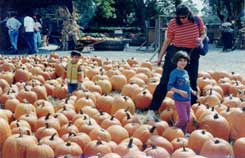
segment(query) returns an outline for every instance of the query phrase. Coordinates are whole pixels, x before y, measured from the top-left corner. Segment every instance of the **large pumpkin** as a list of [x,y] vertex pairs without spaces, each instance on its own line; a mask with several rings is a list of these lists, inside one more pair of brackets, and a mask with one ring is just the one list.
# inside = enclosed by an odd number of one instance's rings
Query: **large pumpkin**
[[3,145],[2,154],[2,158],[26,158],[27,156],[27,152],[28,148],[37,144],[37,141],[35,137],[26,135],[18,134],[14,134],[16,135],[9,136],[6,140]]
[[135,113],[135,105],[132,100],[132,99],[126,96],[115,96],[113,101],[111,110],[111,114],[114,114],[117,110],[122,109],[128,109],[132,115],[133,114]]
[[206,141],[203,145],[200,152],[201,155],[206,156],[209,158],[226,157],[233,157],[234,155],[232,147],[228,142],[222,139],[218,138],[214,138]]
[[54,156],[54,152],[51,147],[45,144],[42,144],[38,143],[40,144],[36,144],[33,146],[29,146],[31,147],[27,148],[27,158],[53,158]]
[[7,121],[1,118],[0,119],[0,129],[1,127],[0,132],[0,149],[2,150],[3,143],[4,143],[7,138],[11,135],[11,130],[9,125]]
[[193,131],[190,136],[189,139],[188,143],[188,147],[190,148],[198,154],[199,154],[202,147],[205,142],[206,141],[213,138],[212,134],[210,132],[203,130],[198,129],[198,130]]
[[244,158],[245,156],[245,151],[244,153],[245,149],[245,137],[244,137],[237,139],[233,145],[234,155],[235,153],[235,158]]

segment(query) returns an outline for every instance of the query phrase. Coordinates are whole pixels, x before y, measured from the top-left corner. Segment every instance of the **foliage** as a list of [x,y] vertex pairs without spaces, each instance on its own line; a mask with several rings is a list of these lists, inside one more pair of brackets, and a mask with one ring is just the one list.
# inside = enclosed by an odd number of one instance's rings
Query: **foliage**
[[224,0],[205,0],[205,3],[208,3],[210,8],[208,13],[206,14],[211,15],[217,15],[222,22],[228,21],[230,22],[235,21],[235,23],[239,26],[240,24],[242,13],[243,8],[245,4],[245,1],[243,0],[234,0],[230,1]]
[[113,17],[113,18],[117,17],[115,15],[115,8],[114,8],[111,6],[115,3],[114,0],[95,0],[96,5],[97,7],[97,11],[96,11],[98,16],[100,16],[104,18],[109,18]]
[[130,27],[132,26],[137,27],[141,27],[142,30],[145,30],[146,25],[146,21],[153,19],[155,19],[158,15],[162,15],[168,17],[173,17],[175,13],[175,7],[179,4],[183,2],[190,7],[194,14],[197,14],[198,10],[197,10],[195,5],[192,0],[175,0],[171,1],[167,0],[82,0],[84,1],[78,0],[74,0],[75,7],[79,15],[79,25],[86,26],[90,20],[89,27],[94,26],[98,27],[99,26],[113,26],[119,27],[124,26]]
[[75,8],[74,10],[78,16],[77,20],[79,25],[82,26],[86,26],[89,22],[95,15],[96,7],[95,2],[94,4],[93,0],[82,0],[84,1],[78,0],[74,0],[74,4],[73,2]]
[[157,8],[159,12],[159,14],[166,16],[170,16],[172,15],[173,17],[175,10],[175,6],[173,2],[174,1],[162,0],[156,3],[157,7]]

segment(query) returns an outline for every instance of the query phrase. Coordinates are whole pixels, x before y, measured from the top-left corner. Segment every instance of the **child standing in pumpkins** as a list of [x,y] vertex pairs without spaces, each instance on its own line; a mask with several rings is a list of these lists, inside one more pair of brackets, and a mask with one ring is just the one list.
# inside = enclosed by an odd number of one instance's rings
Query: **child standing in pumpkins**
[[190,60],[190,59],[189,55],[185,52],[183,51],[179,51],[173,56],[172,61],[175,65],[176,63],[176,68],[170,73],[170,77],[168,83],[168,90],[172,91],[174,92],[173,97],[178,115],[179,119],[175,126],[183,130],[185,134],[187,130],[187,125],[190,119],[191,99],[191,93],[196,96],[196,92],[191,89],[190,82],[188,73],[185,69]]
[[79,60],[81,56],[80,52],[75,50],[71,52],[71,59],[66,66],[65,71],[66,69],[65,75],[62,77],[67,79],[68,94],[70,95],[76,90],[77,90],[81,80],[82,80],[82,72],[81,65],[79,61]]

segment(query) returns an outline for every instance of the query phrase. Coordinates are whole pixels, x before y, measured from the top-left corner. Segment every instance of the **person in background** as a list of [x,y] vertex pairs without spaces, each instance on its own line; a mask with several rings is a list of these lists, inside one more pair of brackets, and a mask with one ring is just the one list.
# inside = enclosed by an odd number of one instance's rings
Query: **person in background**
[[41,45],[41,31],[42,27],[39,15],[37,15],[33,17],[35,23],[34,28],[34,38],[35,46],[34,44],[35,48],[35,49],[38,53],[38,49]]
[[42,29],[42,34],[43,44],[42,45],[43,47],[47,47],[49,44],[49,36],[50,32],[49,31],[48,26],[44,26]]
[[30,15],[29,12],[24,18],[25,35],[25,38],[28,50],[28,54],[32,54],[37,53],[37,50],[35,48],[34,33],[34,29],[35,23],[33,19]]
[[230,27],[233,25],[229,22],[226,22],[222,24],[222,37],[223,47],[222,51],[225,52],[231,51],[233,47],[233,42],[234,30]]
[[[206,36],[203,20],[199,17],[194,17],[191,11],[186,5],[181,4],[176,7],[176,17],[170,20],[167,27],[166,36],[163,44],[158,56],[157,64],[160,65],[163,57],[165,57],[163,68],[163,72],[159,83],[154,92],[152,100],[145,120],[153,120],[157,118],[155,113],[160,107],[164,98],[165,98],[167,91],[167,86],[169,79],[170,72],[177,66],[171,62],[172,57],[176,54],[176,52],[181,50],[187,52],[190,57],[190,63],[185,67],[190,77],[190,82],[191,88],[195,91],[197,91],[197,80],[198,74],[199,60],[200,56],[198,47],[202,44],[202,42]],[[197,98],[195,95],[191,95],[191,104],[196,103]],[[199,21],[199,26],[198,24]]]
[[17,54],[18,52],[18,44],[19,30],[22,24],[21,24],[19,20],[16,19],[16,14],[17,13],[14,12],[10,13],[10,18],[7,20],[6,25],[8,29],[8,33],[10,41],[13,51],[14,54]]
[[65,75],[64,73],[63,79],[67,79],[68,94],[70,95],[76,90],[77,90],[80,83],[82,79],[82,75],[81,62],[80,64],[79,60],[81,56],[81,55],[79,51],[74,50],[74,51],[71,52],[71,59],[66,66],[65,71],[66,69]]
[[168,83],[167,89],[170,91],[174,92],[173,97],[173,98],[175,102],[176,110],[178,114],[179,119],[175,126],[181,129],[185,134],[187,131],[187,125],[190,119],[190,114],[191,104],[190,99],[191,101],[191,94],[196,95],[196,92],[192,90],[190,86],[190,82],[188,73],[185,69],[190,60],[189,56],[186,52],[182,51],[181,51],[176,52],[176,53],[172,59],[172,63],[176,65],[175,69],[171,71]]

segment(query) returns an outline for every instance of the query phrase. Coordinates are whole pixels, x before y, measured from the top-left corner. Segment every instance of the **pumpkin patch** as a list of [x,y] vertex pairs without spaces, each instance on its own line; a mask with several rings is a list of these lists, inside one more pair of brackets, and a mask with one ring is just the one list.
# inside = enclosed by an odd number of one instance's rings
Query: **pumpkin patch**
[[173,126],[178,119],[172,93],[168,93],[159,110],[159,120],[146,122],[144,118],[147,110],[150,105],[154,91],[160,80],[162,69],[147,61],[139,61],[134,58],[123,61],[113,61],[96,57],[80,57],[83,78],[78,89],[69,96],[67,92],[67,81],[62,78],[65,70],[63,66],[69,61],[68,57],[52,53],[49,57],[35,56],[26,56],[17,61],[11,57],[6,57],[9,63],[4,62],[0,64],[1,73],[0,78],[0,103],[4,106],[0,111],[0,140],[1,158],[29,158],[40,157],[44,158],[63,157],[76,157],[87,158],[96,157],[100,158],[141,157],[157,158],[164,157],[168,158],[183,157],[189,158],[193,157],[230,157],[241,158],[245,156],[245,129],[243,124],[245,120],[244,77],[233,72],[199,72],[197,84],[200,94],[197,103],[192,105],[191,114],[191,119],[188,125],[189,135],[184,134],[182,130]]

